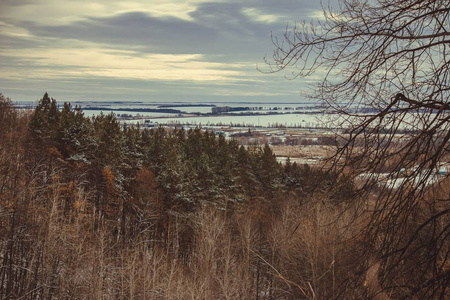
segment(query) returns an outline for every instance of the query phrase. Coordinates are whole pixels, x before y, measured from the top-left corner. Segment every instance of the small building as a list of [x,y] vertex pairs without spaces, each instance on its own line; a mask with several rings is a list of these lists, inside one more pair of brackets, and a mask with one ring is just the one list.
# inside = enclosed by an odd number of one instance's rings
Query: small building
[[157,127],[160,125],[156,122],[154,122],[152,121],[147,119],[147,120],[144,121],[143,127],[146,128],[152,128]]

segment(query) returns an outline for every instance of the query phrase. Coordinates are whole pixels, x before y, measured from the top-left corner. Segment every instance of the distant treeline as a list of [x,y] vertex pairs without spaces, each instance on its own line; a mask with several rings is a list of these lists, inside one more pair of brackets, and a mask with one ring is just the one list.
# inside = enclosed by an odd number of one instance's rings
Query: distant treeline
[[155,113],[153,112],[160,113],[171,113],[175,114],[184,113],[180,110],[172,109],[165,108],[159,109],[160,108],[155,109],[149,108],[118,108],[98,107],[83,107],[83,110],[87,111],[91,110],[108,111],[132,112],[145,113]]
[[176,104],[167,104],[157,106],[160,108],[180,107],[214,107],[217,105],[209,104],[187,104],[180,103]]

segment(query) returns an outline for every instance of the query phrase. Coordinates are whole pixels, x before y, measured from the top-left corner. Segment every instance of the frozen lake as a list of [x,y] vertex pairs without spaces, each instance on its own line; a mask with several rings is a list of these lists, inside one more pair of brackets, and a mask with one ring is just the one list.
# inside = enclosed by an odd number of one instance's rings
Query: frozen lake
[[[292,127],[317,127],[321,123],[320,120],[319,115],[313,114],[287,114],[265,115],[250,115],[252,116],[236,114],[232,116],[223,116],[219,115],[215,116],[180,117],[154,118],[152,121],[167,125],[174,124],[178,124],[200,126],[222,126],[226,127],[230,126],[251,127],[255,126],[268,127],[277,127],[281,126]],[[129,120],[130,123],[139,123],[143,124],[144,120]]]
[[122,111],[114,111],[104,110],[83,110],[84,116],[89,117],[90,117],[102,114],[100,113],[107,114],[108,114],[112,112],[117,116],[124,115],[129,115],[135,118],[143,118],[141,117],[150,118],[156,118],[173,117],[179,115],[176,113],[152,112],[144,112]]
[[[226,127],[231,126],[254,127],[252,126],[271,127],[316,127],[321,124],[320,120],[319,107],[315,104],[306,102],[302,103],[229,103],[225,102],[215,103],[156,103],[134,102],[76,102],[72,105],[80,105],[83,109],[84,114],[89,117],[97,115],[101,113],[106,114],[113,112],[118,116],[121,121],[125,123],[144,124],[145,120],[149,120],[162,125],[171,125],[178,124],[190,126],[221,126]],[[212,114],[212,109],[215,107],[230,109],[226,115],[216,114]],[[149,109],[158,111],[152,112],[144,112]],[[177,112],[169,112],[171,110]]]
[[[320,105],[306,101],[297,103],[219,102],[215,103],[173,102],[117,101],[110,102],[94,101],[76,101],[71,103],[73,107],[80,105],[85,116],[90,117],[102,114],[114,113],[121,122],[142,124],[147,120],[164,125],[170,125],[179,124],[189,126],[219,126],[226,127],[230,126],[249,127],[299,127],[303,128],[332,127],[346,128],[362,120],[355,120],[356,117],[343,117],[344,122],[339,126],[333,126],[329,119],[338,115],[322,114]],[[423,126],[422,114],[409,113],[396,122],[394,127],[401,129],[420,130]],[[16,102],[17,107],[27,109],[33,109],[37,102]],[[394,120],[387,116],[383,122],[388,126]],[[223,113],[213,114],[213,108]],[[361,117],[370,117],[362,113]],[[58,103],[61,107],[63,103]]]

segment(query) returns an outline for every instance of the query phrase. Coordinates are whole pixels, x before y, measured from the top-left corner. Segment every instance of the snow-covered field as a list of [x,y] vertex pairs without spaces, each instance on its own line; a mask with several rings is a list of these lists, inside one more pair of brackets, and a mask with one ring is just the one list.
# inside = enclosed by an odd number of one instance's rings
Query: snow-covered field
[[[320,121],[316,114],[287,114],[265,115],[255,115],[249,116],[236,114],[232,116],[223,116],[219,115],[215,116],[178,117],[156,118],[151,120],[160,124],[176,124],[206,126],[225,126],[223,127],[231,126],[250,127],[255,126],[268,127],[280,125],[288,127],[316,127],[320,125]],[[144,120],[129,120],[126,122],[143,124]]]
[[[113,112],[120,117],[121,122],[127,123],[142,124],[147,120],[163,125],[169,125],[178,124],[196,126],[221,126],[225,127],[232,126],[253,127],[251,126],[270,127],[276,127],[280,126],[293,127],[303,127],[314,128],[323,125],[322,119],[318,108],[312,103],[227,103],[171,103],[117,102],[108,103],[106,102],[88,102],[84,103],[80,102],[73,105],[80,105],[84,110],[85,116],[94,116],[103,113],[105,114]],[[248,109],[243,111],[231,111],[224,115],[212,115],[212,107],[230,107],[236,109]],[[144,112],[143,109],[168,110],[176,110],[181,111],[178,113],[164,112]]]

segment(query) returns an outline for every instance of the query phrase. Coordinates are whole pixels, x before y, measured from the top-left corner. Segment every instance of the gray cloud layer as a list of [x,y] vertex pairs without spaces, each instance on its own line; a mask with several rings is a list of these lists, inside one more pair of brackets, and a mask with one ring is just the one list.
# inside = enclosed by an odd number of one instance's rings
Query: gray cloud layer
[[[263,55],[272,51],[270,33],[282,34],[287,23],[307,19],[309,14],[321,8],[318,2],[302,0],[290,0],[279,2],[267,0],[235,2],[206,2],[197,4],[196,9],[189,13],[189,20],[169,16],[157,17],[142,11],[121,12],[104,16],[82,15],[77,19],[61,25],[53,25],[41,22],[37,19],[24,21],[11,15],[0,20],[0,37],[2,41],[0,48],[7,52],[13,50],[26,52],[26,49],[40,49],[44,47],[72,47],[78,42],[96,44],[109,49],[134,50],[136,55],[152,53],[159,54],[200,54],[203,60],[216,63],[247,63],[249,76],[259,76],[254,67],[256,63],[262,63]],[[40,66],[39,58],[33,62],[24,53],[25,57],[14,57],[0,56],[0,67],[5,68],[21,68],[27,66]],[[242,78],[244,89],[236,82],[229,87],[235,96],[240,88],[247,95],[253,89],[256,95],[260,89],[255,83],[248,87],[249,78]],[[34,3],[29,1],[4,0],[0,6],[11,7]],[[7,26],[13,26],[29,33],[25,35],[5,34]],[[213,88],[197,83],[203,93],[215,95]],[[108,86],[108,79],[97,79],[105,87],[117,85],[117,81]],[[7,90],[5,81],[0,78],[0,91]],[[172,87],[157,93],[172,92]],[[133,87],[132,81],[125,83]],[[282,82],[277,79],[276,81],[279,86]],[[154,89],[154,83],[148,85]],[[297,96],[294,92],[293,97]]]

